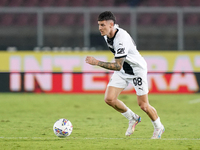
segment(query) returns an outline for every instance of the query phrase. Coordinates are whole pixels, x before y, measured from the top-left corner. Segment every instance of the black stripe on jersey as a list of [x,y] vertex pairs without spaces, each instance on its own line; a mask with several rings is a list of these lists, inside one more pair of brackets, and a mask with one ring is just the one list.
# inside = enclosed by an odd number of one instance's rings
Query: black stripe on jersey
[[113,42],[114,38],[108,38],[107,36],[107,43],[113,46]]
[[[107,36],[107,43],[112,46],[113,46],[113,42],[116,35],[119,30],[117,28],[117,30],[112,38],[108,38]],[[110,50],[113,54],[115,54],[115,50],[109,46],[108,46]]]
[[109,48],[110,50],[114,55],[115,53],[114,48],[113,50],[110,46]]
[[119,59],[127,56],[128,55],[123,55],[125,56],[115,57],[115,59]]
[[123,71],[124,69],[125,73],[132,75],[134,75],[133,68],[126,62],[124,62],[123,67]]
[[[132,75],[134,75],[133,68],[126,62],[124,62],[123,67],[123,71],[124,69],[125,73]],[[128,55],[123,55],[125,56],[115,57],[115,59],[119,59],[127,56]]]
[[113,46],[113,41],[116,35],[119,30],[117,28],[117,30],[112,38],[107,37],[107,43]]

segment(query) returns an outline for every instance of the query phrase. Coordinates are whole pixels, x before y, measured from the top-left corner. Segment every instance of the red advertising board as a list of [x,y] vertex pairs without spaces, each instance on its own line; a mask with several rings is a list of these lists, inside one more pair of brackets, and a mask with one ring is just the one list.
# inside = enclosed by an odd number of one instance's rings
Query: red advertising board
[[[10,81],[10,91],[16,92],[16,91],[20,92],[53,93],[104,93],[104,92],[109,81],[110,77],[113,73],[103,72],[78,72],[57,73],[9,73],[10,78],[9,83]],[[153,72],[148,73],[148,77],[149,89],[150,93],[194,93],[199,91],[199,84],[200,74],[192,72],[183,73],[173,72],[169,73]],[[134,89],[132,85],[129,85],[124,91],[124,93],[135,93]]]

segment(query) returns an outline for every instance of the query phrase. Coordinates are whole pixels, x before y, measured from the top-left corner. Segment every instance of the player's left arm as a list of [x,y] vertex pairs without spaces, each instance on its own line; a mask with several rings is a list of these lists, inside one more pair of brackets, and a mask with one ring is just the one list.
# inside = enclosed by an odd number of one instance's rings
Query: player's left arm
[[115,57],[115,62],[105,62],[98,60],[93,57],[89,56],[87,56],[86,59],[86,63],[90,64],[91,65],[96,65],[109,70],[113,70],[118,71],[122,69],[120,68],[122,68],[126,57],[116,58]]

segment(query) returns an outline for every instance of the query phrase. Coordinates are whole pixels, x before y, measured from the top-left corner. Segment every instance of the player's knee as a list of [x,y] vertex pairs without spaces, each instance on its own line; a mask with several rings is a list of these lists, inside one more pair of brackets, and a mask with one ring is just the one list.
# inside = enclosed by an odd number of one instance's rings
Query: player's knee
[[140,107],[144,112],[147,112],[148,110],[148,105],[144,104],[141,104]]
[[114,98],[110,97],[105,97],[104,100],[106,103],[107,104],[111,106],[113,106],[115,102]]

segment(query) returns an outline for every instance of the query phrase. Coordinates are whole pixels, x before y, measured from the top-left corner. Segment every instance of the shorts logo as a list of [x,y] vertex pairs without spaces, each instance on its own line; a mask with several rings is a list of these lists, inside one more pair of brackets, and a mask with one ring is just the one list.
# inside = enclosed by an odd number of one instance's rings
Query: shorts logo
[[117,54],[124,54],[125,52],[125,48],[120,48],[117,50]]
[[140,90],[143,90],[143,86],[142,88],[140,87],[139,87]]

